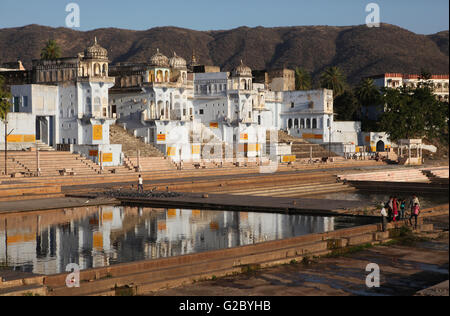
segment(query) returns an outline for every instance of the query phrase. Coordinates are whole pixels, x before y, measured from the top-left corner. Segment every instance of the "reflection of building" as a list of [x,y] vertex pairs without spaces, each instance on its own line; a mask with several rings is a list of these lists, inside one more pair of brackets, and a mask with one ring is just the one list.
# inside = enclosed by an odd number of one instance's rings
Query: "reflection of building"
[[140,260],[161,258],[211,250],[228,248],[313,233],[330,231],[334,229],[334,218],[329,218],[263,213],[246,213],[171,209],[163,211],[149,209],[107,206],[98,208],[74,209],[65,214],[61,212],[39,216],[33,215],[17,218],[0,219],[0,262],[19,269],[40,274],[52,274],[65,272],[65,267],[71,263],[76,263],[83,269],[107,266],[111,264]]

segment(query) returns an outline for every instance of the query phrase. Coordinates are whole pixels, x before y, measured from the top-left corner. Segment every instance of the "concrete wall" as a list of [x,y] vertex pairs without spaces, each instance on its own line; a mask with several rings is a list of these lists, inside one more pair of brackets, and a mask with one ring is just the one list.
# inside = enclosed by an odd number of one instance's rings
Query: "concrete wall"
[[[389,150],[392,146],[392,144],[387,133],[383,132],[377,132],[373,133],[361,133],[360,145],[364,146],[368,146],[372,152],[377,152],[377,146],[378,144],[383,145],[385,150]],[[382,142],[382,144],[380,143],[378,142]]]
[[331,90],[321,89],[322,90],[304,91],[292,91],[283,93],[283,100],[281,112],[279,116],[279,125],[282,130],[287,130],[290,135],[303,138],[313,143],[320,143],[329,142],[329,125],[333,130],[333,95]]
[[[8,138],[8,150],[18,150],[27,149],[31,147],[35,147],[35,117],[30,113],[9,113],[7,117],[8,121],[8,134],[10,134]],[[5,124],[0,120],[0,150],[4,150],[5,130]]]
[[103,155],[103,161],[102,163],[104,167],[121,166],[123,163],[122,145],[117,144],[111,145],[105,144],[107,145],[71,145],[71,152],[79,154],[85,157],[90,159],[94,162],[100,165],[100,153],[104,154]]
[[351,121],[341,122],[335,121],[333,127],[331,138],[331,142],[336,143],[343,143],[348,144],[359,145],[359,135],[361,132],[361,122],[357,122]]

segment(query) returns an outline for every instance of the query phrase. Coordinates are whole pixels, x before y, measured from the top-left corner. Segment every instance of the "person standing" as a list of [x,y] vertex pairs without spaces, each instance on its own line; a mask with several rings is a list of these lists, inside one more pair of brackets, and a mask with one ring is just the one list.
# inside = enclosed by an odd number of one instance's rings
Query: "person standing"
[[388,215],[384,204],[382,202],[381,205],[381,209],[382,225],[382,231],[384,232],[386,231],[387,223],[387,219]]
[[420,208],[420,202],[416,194],[413,194],[411,199],[410,202],[409,206],[412,212],[413,207],[414,209],[415,204],[418,204]]
[[139,175],[138,184],[138,192],[142,192],[143,194],[144,190],[143,183],[143,179],[141,175]]
[[412,225],[412,218],[416,219],[415,220],[415,229],[417,229],[418,219],[419,214],[420,212],[420,208],[419,204],[416,203],[413,208],[410,219],[409,220],[411,227]]
[[393,198],[394,197],[390,196],[389,200],[386,205],[386,206],[388,213],[388,217],[390,221],[393,217]]
[[420,206],[421,208],[420,202],[416,194],[413,194],[409,202],[409,207],[408,205],[410,212],[410,218],[411,218],[414,212],[414,208],[415,204],[418,204],[420,209]]
[[397,198],[395,197],[393,197],[392,202],[393,219],[394,222],[398,221],[398,205]]
[[405,199],[402,199],[400,203],[400,218],[401,220],[405,219],[405,215],[406,201]]

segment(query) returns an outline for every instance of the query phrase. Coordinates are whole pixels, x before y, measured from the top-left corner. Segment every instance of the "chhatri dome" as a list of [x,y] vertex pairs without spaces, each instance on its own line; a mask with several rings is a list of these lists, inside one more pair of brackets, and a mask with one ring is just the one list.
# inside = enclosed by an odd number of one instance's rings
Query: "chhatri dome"
[[177,55],[175,51],[174,53],[174,56],[169,59],[169,64],[171,68],[178,69],[186,69],[187,67],[187,63],[185,59]]
[[233,75],[235,76],[246,77],[252,77],[252,72],[251,68],[245,65],[244,64],[242,60],[241,59],[241,64],[233,71]]
[[167,68],[169,65],[169,61],[167,57],[160,53],[159,48],[157,49],[157,53],[151,57],[150,64],[153,66],[162,67]]
[[84,57],[86,58],[101,59],[107,59],[107,57],[108,53],[106,49],[100,46],[97,42],[97,38],[95,36],[95,40],[93,45],[86,48],[84,53]]

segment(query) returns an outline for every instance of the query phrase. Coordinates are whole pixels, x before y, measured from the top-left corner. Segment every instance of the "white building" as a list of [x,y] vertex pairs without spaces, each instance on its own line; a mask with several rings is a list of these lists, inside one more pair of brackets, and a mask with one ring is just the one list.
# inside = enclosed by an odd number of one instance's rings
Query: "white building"
[[[110,91],[110,107],[114,117],[129,130],[159,148],[162,152],[176,161],[182,160],[235,158],[244,157],[263,157],[270,149],[266,148],[267,131],[285,130],[289,134],[318,144],[329,143],[335,133],[333,114],[333,95],[331,90],[297,91],[288,90],[288,85],[279,91],[270,91],[270,85],[263,83],[254,83],[252,70],[241,62],[232,72],[222,72],[216,67],[203,67],[204,72],[186,74],[186,61],[175,54],[170,60],[158,51],[147,64],[120,64],[112,68],[117,79],[115,88]],[[360,128],[351,122],[347,124],[346,135],[334,140],[357,145]],[[347,129],[356,126],[352,133]],[[159,72],[160,76],[152,77]]]
[[53,147],[69,148],[73,151],[84,154],[95,161],[99,161],[98,153],[105,153],[104,166],[121,164],[121,145],[110,146],[109,137],[109,126],[116,121],[110,117],[108,97],[108,90],[114,86],[114,78],[108,76],[108,62],[107,50],[101,47],[95,39],[95,43],[75,58],[64,58],[53,60],[33,60],[33,83],[25,85],[11,85],[12,105],[11,113],[7,117],[12,132],[8,139],[12,149],[26,149],[34,146],[35,141],[39,141]]
[[430,80],[422,79],[420,75],[414,74],[387,73],[386,73],[383,74],[369,77],[374,80],[375,85],[380,88],[393,88],[408,87],[413,88],[417,87],[419,83],[429,81],[433,84],[434,92],[439,99],[448,102],[449,100],[449,75],[431,75]]

